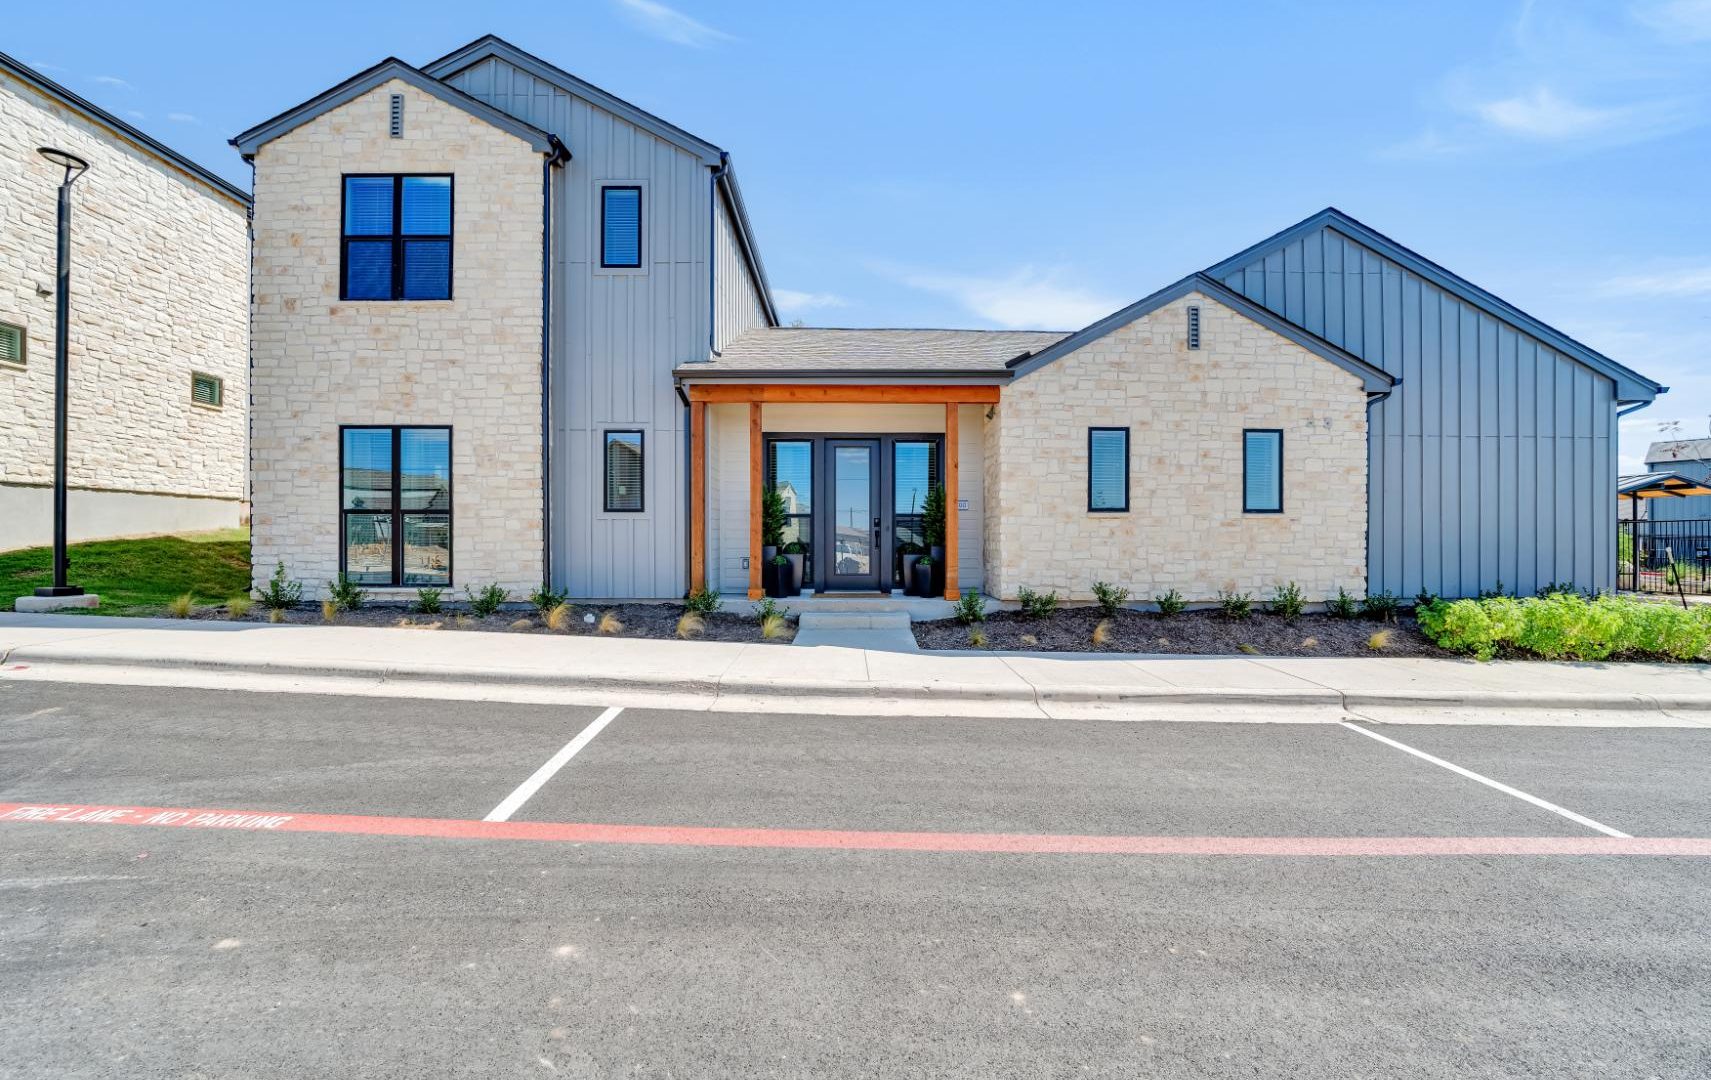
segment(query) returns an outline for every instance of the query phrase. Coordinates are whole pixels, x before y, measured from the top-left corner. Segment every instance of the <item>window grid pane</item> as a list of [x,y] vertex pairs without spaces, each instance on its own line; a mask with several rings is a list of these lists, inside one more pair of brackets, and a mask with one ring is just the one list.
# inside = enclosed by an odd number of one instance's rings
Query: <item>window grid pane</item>
[[349,300],[392,299],[392,266],[393,244],[390,240],[382,241],[350,241],[347,246],[347,277],[345,295]]
[[451,520],[448,514],[404,514],[403,519],[404,547],[404,585],[444,585],[450,583],[451,547]]
[[1089,506],[1095,510],[1121,510],[1127,507],[1128,432],[1116,429],[1096,429],[1090,432],[1090,469]]
[[451,242],[446,240],[409,240],[404,242],[403,299],[437,300],[450,298],[451,254]]
[[350,581],[361,584],[387,585],[392,582],[393,566],[392,542],[393,516],[388,513],[350,513],[345,516],[345,573]]
[[1244,433],[1244,510],[1250,512],[1276,512],[1281,510],[1281,462],[1282,434],[1274,431],[1249,431]]
[[394,231],[393,224],[394,178],[390,176],[376,177],[347,177],[345,183],[345,220],[344,231],[346,236],[390,236]]
[[400,434],[400,503],[403,510],[449,510],[451,506],[450,454],[450,433],[444,429],[404,429]]
[[605,451],[605,511],[610,512],[638,512],[643,510],[643,441],[641,432],[607,432]]
[[407,235],[450,236],[452,215],[451,180],[449,176],[403,177],[401,220],[400,233]]
[[347,429],[344,433],[343,507],[347,510],[387,510],[391,508],[392,484],[392,430],[388,428],[369,428],[365,429]]
[[612,187],[603,189],[603,210],[602,265],[608,267],[640,267],[641,192],[637,187]]

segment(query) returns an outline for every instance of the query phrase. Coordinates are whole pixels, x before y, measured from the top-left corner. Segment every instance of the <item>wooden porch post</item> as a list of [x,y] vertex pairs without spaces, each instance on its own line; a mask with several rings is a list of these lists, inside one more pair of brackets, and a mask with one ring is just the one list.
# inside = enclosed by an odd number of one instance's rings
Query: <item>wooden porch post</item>
[[945,511],[944,540],[945,558],[945,599],[954,600],[960,596],[958,581],[958,455],[958,404],[954,401],[945,403],[945,440],[944,463]]
[[757,601],[762,595],[762,496],[764,479],[763,460],[762,404],[756,400],[749,403],[750,511],[749,576],[748,599]]
[[692,400],[690,408],[691,461],[690,466],[690,493],[691,591],[705,590],[707,584],[705,547],[706,541],[706,403],[699,400]]

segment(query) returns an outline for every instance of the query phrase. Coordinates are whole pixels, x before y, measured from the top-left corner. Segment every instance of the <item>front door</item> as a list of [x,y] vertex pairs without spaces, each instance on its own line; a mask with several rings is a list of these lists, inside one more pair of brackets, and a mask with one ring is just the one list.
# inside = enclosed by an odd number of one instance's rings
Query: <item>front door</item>
[[821,500],[827,511],[821,550],[830,552],[830,558],[824,561],[823,587],[836,590],[878,591],[881,571],[881,521],[879,440],[829,439],[826,444],[831,500]]

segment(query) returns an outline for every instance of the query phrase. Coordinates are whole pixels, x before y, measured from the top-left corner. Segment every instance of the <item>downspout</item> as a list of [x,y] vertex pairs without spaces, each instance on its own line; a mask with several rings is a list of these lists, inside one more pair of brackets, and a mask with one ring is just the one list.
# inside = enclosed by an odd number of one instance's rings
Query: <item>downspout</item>
[[542,588],[552,590],[552,549],[553,527],[552,504],[552,431],[553,413],[551,408],[553,351],[552,342],[553,277],[552,272],[553,225],[553,201],[552,196],[553,168],[570,159],[569,150],[553,135],[550,150],[543,162],[541,388],[541,465],[543,524],[542,553]]
[[1369,414],[1368,425],[1369,466],[1366,523],[1363,541],[1365,564],[1367,571],[1367,589],[1370,593],[1372,582],[1371,539],[1372,517],[1372,478],[1370,474],[1372,431],[1370,412],[1373,405],[1388,399],[1402,383],[1402,379],[1398,378],[1393,380],[1389,388],[1381,392],[1368,394],[1366,405]]
[[[729,172],[729,154],[721,152],[719,165],[709,171],[708,317],[709,325],[707,348],[710,359],[717,359],[721,354],[717,347],[717,203],[719,182]],[[684,461],[682,474],[688,483],[683,484],[683,500],[685,597],[695,585],[691,579],[693,556],[691,539],[693,506],[692,494],[693,442],[695,433],[691,430],[693,411],[680,383],[676,389],[684,411],[683,429],[687,435],[683,448]]]

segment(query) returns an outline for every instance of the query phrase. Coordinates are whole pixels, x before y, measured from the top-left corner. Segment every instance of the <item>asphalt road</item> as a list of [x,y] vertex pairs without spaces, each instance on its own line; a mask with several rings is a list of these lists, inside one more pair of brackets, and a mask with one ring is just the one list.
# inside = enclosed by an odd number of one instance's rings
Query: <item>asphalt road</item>
[[[1711,1074],[1711,858],[1646,856],[1131,856],[628,845],[149,827],[0,820],[0,1077],[1457,1077],[1703,1077]],[[625,710],[523,802],[513,821],[925,832],[1331,837],[1577,837],[1595,835],[1577,822],[1341,727],[756,716]],[[480,821],[600,713],[601,709],[0,682],[0,803],[125,805]],[[1711,730],[1385,727],[1389,737],[1636,837],[1711,837]]]

